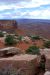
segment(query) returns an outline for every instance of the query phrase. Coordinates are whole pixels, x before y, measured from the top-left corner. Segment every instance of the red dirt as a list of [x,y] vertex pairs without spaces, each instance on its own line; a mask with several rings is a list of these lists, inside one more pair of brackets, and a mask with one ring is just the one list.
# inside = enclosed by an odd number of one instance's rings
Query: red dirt
[[[14,46],[17,47],[24,51],[28,49],[30,46],[35,45],[41,48],[43,47],[43,41],[42,40],[38,40],[33,42],[32,41],[31,39],[28,43],[24,42],[25,41],[21,42],[18,43]],[[0,48],[5,48],[6,47],[2,41],[0,39]]]
[[3,42],[2,43],[0,39],[0,49],[3,48],[5,48],[6,47]]
[[28,44],[24,42],[22,42],[18,43],[15,47],[17,47],[21,49],[23,51],[27,50],[30,46],[35,45],[38,47],[43,48],[43,41],[41,40],[39,40],[34,42],[30,41],[29,42]]
[[21,35],[25,35],[25,30],[18,29],[16,30],[17,34]]
[[[35,45],[41,48],[42,48],[44,43],[43,40],[37,40],[33,42],[32,41],[31,39],[29,42],[29,43],[24,42],[24,41],[19,43],[16,45],[14,46],[19,48],[20,48],[20,49],[25,51],[26,50],[30,47],[30,46]],[[17,33],[20,35],[24,35],[25,33],[25,29],[24,31],[19,29],[18,28]],[[2,48],[6,47],[2,41],[1,39],[0,41],[0,48]]]
[[18,43],[16,46],[17,47],[21,49],[21,50],[25,50],[28,49],[32,44],[33,46],[33,42],[31,40],[28,44],[23,41],[23,42]]

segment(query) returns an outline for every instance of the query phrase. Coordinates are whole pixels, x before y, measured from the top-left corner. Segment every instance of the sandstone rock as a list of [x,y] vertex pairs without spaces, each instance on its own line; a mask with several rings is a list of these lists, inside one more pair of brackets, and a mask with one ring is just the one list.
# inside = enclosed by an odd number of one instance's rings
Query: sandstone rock
[[49,49],[45,48],[46,49],[40,49],[40,53],[45,55],[46,57],[46,69],[49,70],[50,70],[50,47]]
[[15,31],[15,30],[17,27],[17,22],[14,20],[0,20],[0,30],[6,31],[9,32]]
[[44,75],[50,75],[50,71],[46,71]]
[[19,48],[13,47],[8,47],[6,48],[0,49],[0,56],[3,56],[11,54],[21,54],[21,50]]
[[[36,73],[35,69],[37,65],[37,55],[31,55],[23,54],[25,55],[20,54],[22,55],[17,55],[12,57],[6,58],[1,58],[0,61],[0,73],[1,71],[4,72],[4,73],[7,72],[5,73],[9,72],[9,75],[11,75],[10,72],[11,74],[13,70],[13,75],[34,75],[35,71]],[[16,74],[14,74],[15,72]],[[3,71],[3,70],[4,70],[5,71]],[[16,73],[16,72],[17,72],[18,73]],[[3,73],[3,75],[4,75],[4,74]]]
[[50,70],[50,55],[47,55],[46,58],[46,69],[49,70]]

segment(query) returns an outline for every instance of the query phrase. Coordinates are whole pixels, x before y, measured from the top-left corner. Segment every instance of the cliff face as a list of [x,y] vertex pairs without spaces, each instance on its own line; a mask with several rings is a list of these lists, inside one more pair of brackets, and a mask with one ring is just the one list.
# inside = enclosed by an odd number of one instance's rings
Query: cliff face
[[0,30],[7,31],[11,31],[9,32],[14,31],[15,31],[15,30],[17,27],[17,22],[14,20],[0,20]]
[[15,75],[34,75],[36,71],[36,66],[39,66],[37,65],[38,61],[37,62],[38,57],[35,55],[30,55],[24,54],[26,55],[17,55],[12,57],[6,58],[1,58],[0,61],[0,75],[9,75],[7,74],[12,75],[12,74]]

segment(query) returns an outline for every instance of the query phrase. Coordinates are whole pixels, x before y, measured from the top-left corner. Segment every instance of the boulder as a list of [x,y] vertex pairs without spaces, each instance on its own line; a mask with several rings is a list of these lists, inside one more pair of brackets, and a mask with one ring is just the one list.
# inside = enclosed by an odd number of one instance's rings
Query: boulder
[[44,75],[50,75],[50,71],[46,71]]
[[13,55],[17,54],[21,54],[21,50],[19,48],[13,47],[9,47],[1,49],[0,50],[0,56],[6,56],[4,55],[15,54]]
[[[14,74],[12,75],[34,75],[36,71],[35,69],[37,65],[37,55],[33,55],[23,54],[25,55],[22,54],[20,55],[16,55],[12,57],[6,58],[1,58],[0,61],[0,75],[2,74],[3,75],[8,75],[7,73],[9,73],[9,75],[10,75]],[[4,73],[5,73],[6,74],[4,74]]]

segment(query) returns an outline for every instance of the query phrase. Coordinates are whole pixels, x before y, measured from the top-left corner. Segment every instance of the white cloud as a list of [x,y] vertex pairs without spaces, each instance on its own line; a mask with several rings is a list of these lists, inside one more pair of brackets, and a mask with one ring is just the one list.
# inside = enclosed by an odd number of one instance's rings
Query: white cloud
[[[50,19],[50,7],[48,7],[48,9],[47,8],[41,9],[41,10],[40,9],[35,9],[36,7],[39,7],[40,8],[41,5],[49,5],[50,4],[50,0],[29,0],[29,2],[27,2],[28,0],[25,1],[25,0],[22,0],[20,1],[20,0],[17,2],[16,3],[10,2],[10,4],[8,3],[7,5],[5,2],[4,3],[0,3],[0,18],[43,18],[44,19],[45,18],[45,19],[48,19],[49,18]],[[32,9],[32,11],[31,10],[26,10],[29,9],[29,8]],[[24,12],[24,9],[26,9]],[[23,10],[21,10],[23,8]],[[4,1],[4,0],[3,0]],[[6,1],[6,0],[5,1]],[[11,0],[12,1],[12,0]],[[15,1],[16,1],[16,0]],[[33,8],[33,9],[32,8]]]
[[30,2],[21,2],[18,4],[17,5],[18,8],[29,8],[38,7],[42,5],[50,4],[50,0],[33,0]]
[[50,10],[46,9],[47,10],[43,10],[41,14],[41,17],[46,18],[50,18]]
[[[2,10],[15,8],[14,9],[18,9],[18,8],[34,8],[34,7],[39,7],[40,5],[46,5],[46,4],[50,4],[50,0],[31,0],[32,1],[26,2],[25,0],[21,0],[21,1],[23,1],[23,2],[19,2],[19,3],[16,2],[16,3],[11,3],[12,4],[0,3],[0,12]],[[4,0],[3,0],[4,1]],[[6,0],[5,1],[6,1]],[[10,0],[9,0],[10,1]],[[13,1],[13,0],[12,1]],[[16,1],[16,0],[15,0]],[[18,0],[17,0],[18,1]],[[19,0],[20,1],[20,0]],[[27,1],[28,1],[28,0]],[[24,1],[25,1],[25,2]]]
[[24,1],[25,2],[32,1],[30,0],[0,0],[1,3],[4,3],[2,2],[7,3],[14,3]]
[[41,19],[50,19],[50,10],[48,9],[44,9],[46,10],[40,10],[42,11],[37,10],[33,10],[29,12],[29,11],[23,13],[21,12],[22,13],[21,16],[23,18],[30,18],[34,19],[32,18]]

